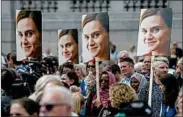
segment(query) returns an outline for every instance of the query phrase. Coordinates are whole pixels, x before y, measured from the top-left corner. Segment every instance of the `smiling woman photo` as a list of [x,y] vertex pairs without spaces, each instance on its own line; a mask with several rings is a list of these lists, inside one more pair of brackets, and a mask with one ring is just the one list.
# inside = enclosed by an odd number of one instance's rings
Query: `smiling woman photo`
[[79,60],[78,55],[79,55],[78,52],[78,33],[77,29],[65,29],[63,30],[59,30],[59,38],[58,43],[59,45],[58,49],[59,47],[59,63],[60,65],[65,62],[69,61],[75,64],[77,64],[79,62],[78,58]]
[[[83,36],[83,41],[85,41],[86,45],[83,49],[83,51],[84,53],[87,49],[89,54],[92,58],[89,60],[93,59],[97,60],[96,61],[109,60],[110,55],[109,46],[109,18],[108,14],[103,12],[104,13],[99,13],[89,14],[85,16],[82,22]],[[88,56],[84,55],[83,58],[87,57]],[[85,62],[87,62],[86,60]]]
[[[141,50],[148,50],[144,54],[168,56],[169,54],[169,48],[171,36],[172,20],[172,9],[170,8],[159,8],[157,9],[145,9],[141,16],[140,23],[139,36],[139,40],[137,40],[142,42],[140,43],[144,43],[144,45]],[[138,54],[141,54],[141,52],[138,52]],[[140,49],[139,45],[138,46]],[[146,48],[147,46],[147,49]]]
[[17,34],[16,39],[17,56],[18,60],[29,59],[41,59],[42,55],[42,16],[41,11],[35,11],[17,10],[16,25]]

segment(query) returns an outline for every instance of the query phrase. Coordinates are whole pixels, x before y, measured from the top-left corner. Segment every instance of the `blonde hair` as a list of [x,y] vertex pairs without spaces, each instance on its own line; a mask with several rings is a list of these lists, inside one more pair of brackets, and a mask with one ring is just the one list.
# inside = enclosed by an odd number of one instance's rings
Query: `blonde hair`
[[81,108],[82,110],[82,104],[83,106],[85,101],[83,96],[80,92],[76,92],[72,94],[72,99],[74,108],[73,109],[74,112],[78,114],[80,114]]
[[162,63],[163,62],[167,64],[168,65],[169,65],[169,61],[167,57],[159,56],[161,57],[155,57],[154,61],[153,59],[152,67],[155,68],[159,66],[161,62]]
[[137,98],[137,96],[134,89],[130,86],[126,84],[122,83],[116,83],[112,85],[111,84],[109,91],[110,100],[111,102],[111,106],[115,108],[120,108],[120,105],[123,103],[128,103],[132,101],[135,101]]
[[45,75],[43,76],[39,79],[38,80],[36,83],[35,88],[35,92],[33,94],[29,96],[29,98],[37,102],[39,102],[42,95],[43,95],[43,91],[45,87],[48,83],[52,83],[58,86],[63,86],[62,82],[61,84],[60,76],[56,75]]
[[84,78],[86,75],[86,65],[84,64],[74,64],[74,69],[78,68],[81,69],[83,76]]
[[182,57],[178,60],[177,64],[183,64],[183,57]]

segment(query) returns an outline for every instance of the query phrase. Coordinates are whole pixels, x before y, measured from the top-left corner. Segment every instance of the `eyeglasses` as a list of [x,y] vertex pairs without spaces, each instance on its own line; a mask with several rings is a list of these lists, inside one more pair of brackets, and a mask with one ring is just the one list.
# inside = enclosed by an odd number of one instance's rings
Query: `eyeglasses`
[[46,104],[40,105],[40,109],[41,107],[45,107],[47,111],[50,111],[54,108],[52,107],[59,106],[65,106],[69,104],[64,103],[60,103],[58,104]]
[[95,68],[95,65],[88,65],[87,68]]
[[23,116],[19,113],[11,113],[10,116]]

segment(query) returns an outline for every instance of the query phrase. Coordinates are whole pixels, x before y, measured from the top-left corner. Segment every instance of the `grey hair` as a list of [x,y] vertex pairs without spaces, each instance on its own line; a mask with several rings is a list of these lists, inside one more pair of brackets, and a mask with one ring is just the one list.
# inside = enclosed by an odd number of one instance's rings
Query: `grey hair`
[[117,55],[118,60],[121,56],[122,56],[126,54],[129,56],[128,51],[124,50],[120,51]]
[[86,65],[81,63],[79,64],[74,64],[74,69],[77,68],[81,69],[82,73],[85,78],[86,74]]
[[44,90],[43,96],[45,93],[53,94],[55,93],[59,94],[62,99],[63,99],[64,103],[68,104],[71,108],[73,111],[73,107],[72,94],[70,90],[62,86],[55,86],[47,88]]
[[179,59],[177,64],[183,64],[183,57]]
[[155,57],[154,61],[153,59],[152,67],[155,68],[159,66],[161,62],[162,63],[163,62],[167,64],[168,65],[169,65],[169,61],[167,57],[166,57],[160,56],[162,57]]
[[140,73],[142,68],[143,62],[139,62],[134,65],[134,70],[139,73]]
[[41,77],[41,79],[40,77],[36,83],[35,87],[35,91],[31,96],[30,94],[29,98],[37,102],[39,102],[41,97],[43,93],[43,91],[46,85],[47,84],[51,82],[57,81],[61,81],[61,79],[59,75],[45,75]]

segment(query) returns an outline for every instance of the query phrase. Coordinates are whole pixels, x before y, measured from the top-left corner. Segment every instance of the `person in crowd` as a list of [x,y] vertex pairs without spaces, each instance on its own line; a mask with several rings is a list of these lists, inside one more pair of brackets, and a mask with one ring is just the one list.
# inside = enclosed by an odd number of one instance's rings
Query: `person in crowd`
[[143,61],[142,69],[141,70],[141,74],[143,74],[149,82],[150,75],[151,65],[151,56],[144,56]]
[[[120,60],[124,58],[128,58],[129,57],[129,53],[125,50],[123,50],[119,52],[117,56],[117,61],[119,62],[117,62],[120,67],[120,61]],[[121,76],[123,79],[124,75],[121,71]],[[122,68],[120,68],[120,69],[121,69]]]
[[115,75],[116,81],[116,82],[120,82],[122,79],[121,71],[120,67],[116,64],[112,64],[114,65],[111,65],[110,70],[111,68],[111,72]]
[[6,57],[8,66],[6,67],[10,68],[14,68],[14,66],[13,61],[11,57],[11,53],[12,52],[8,53]]
[[183,84],[183,57],[179,59],[177,63],[175,74],[176,77],[178,81],[179,85],[180,88]]
[[120,63],[120,59],[124,58],[128,58],[129,57],[129,53],[125,50],[120,51],[117,55],[118,65]]
[[99,62],[99,72],[106,71],[112,72],[110,67],[112,67],[110,66],[114,64],[114,61],[112,60],[106,60],[104,61]]
[[128,53],[130,58],[132,58],[135,64],[138,60],[136,49],[136,46],[134,45],[132,45],[129,49]]
[[58,61],[58,57],[56,56],[45,56],[47,57],[43,57],[41,62],[42,66],[42,67],[44,70],[44,74],[59,74],[58,71],[58,65],[59,65]]
[[117,55],[118,53],[116,49],[116,45],[115,45],[111,43],[111,47],[110,56],[110,60],[113,60],[117,65]]
[[94,76],[96,74],[96,70],[95,66],[96,68],[95,64],[95,60],[90,60],[92,61],[88,61],[86,64],[86,75],[89,75],[91,72]]
[[126,83],[130,85],[130,78],[131,76],[134,72],[134,63],[132,59],[128,57],[129,58],[124,58],[120,59],[120,63],[118,63],[118,64],[121,69],[122,74],[124,74],[124,77],[122,78],[122,82]]
[[58,40],[60,50],[59,50],[64,59],[64,61],[69,61],[73,63],[74,64],[78,64],[79,60],[78,45],[78,30],[76,29],[64,29],[60,31],[59,36],[59,42]]
[[33,100],[26,98],[21,98],[19,99],[13,100],[11,103],[10,111],[10,115],[13,116],[31,116],[38,117],[39,113],[39,103],[33,101]]
[[[16,24],[18,36],[18,39],[20,39],[20,45],[23,50],[24,54],[23,52],[25,58],[22,58],[21,60],[26,58],[31,59],[36,59],[41,60],[42,56],[42,16],[41,11],[36,11],[20,10],[20,12],[18,12],[18,14],[16,18]],[[19,54],[18,52],[17,54]]]
[[86,93],[88,98],[88,93],[89,95],[91,91],[92,92],[96,90],[96,85],[95,87],[96,81],[96,73],[95,62],[96,61],[92,60],[86,63],[86,70],[87,74],[85,79],[86,87]]
[[138,62],[136,63],[135,63],[134,67],[134,71],[138,73],[141,73],[143,62]]
[[[128,84],[129,86],[131,81],[131,77],[135,72],[134,69],[134,63],[132,59],[130,58],[123,58],[122,60],[121,58],[119,65],[121,69],[121,71],[124,75],[124,76],[121,81],[122,82]],[[143,75],[139,75],[139,76],[144,77]],[[136,73],[136,74],[140,74],[138,73]],[[145,78],[144,80],[146,80]]]
[[5,69],[1,69],[1,115],[4,116],[9,116],[9,111],[10,103],[13,98],[12,91],[12,84],[13,84],[16,77],[16,71],[14,69],[10,68],[3,68]]
[[44,58],[49,56],[53,56],[53,54],[51,52],[50,48],[46,48],[45,52],[42,57]]
[[142,14],[140,21],[140,30],[142,39],[145,45],[146,44],[148,47],[148,51],[146,54],[154,55],[165,56],[169,55],[169,45],[171,37],[172,19],[172,9],[168,8],[165,9],[161,8],[152,8],[150,9],[146,9]]
[[69,87],[69,88],[72,94],[73,93],[80,92],[81,94],[81,90],[80,87],[75,86],[77,85],[73,85]]
[[146,78],[141,75],[142,74],[137,73],[134,73],[131,77],[131,84],[130,82],[131,87],[135,90],[138,97],[139,99],[139,93],[141,89],[147,85],[147,80],[145,79]]
[[83,96],[86,96],[86,87],[85,80],[86,72],[86,68],[85,64],[75,64],[74,67],[75,73],[77,74],[78,78],[79,78],[81,91]]
[[[8,68],[8,64],[9,64],[7,59],[7,55],[5,55],[1,53],[1,68]],[[12,67],[13,67],[13,66],[12,65]]]
[[[163,95],[159,87],[160,81],[160,79],[164,76],[168,74],[168,70],[169,62],[167,57],[159,56],[155,58],[152,63],[153,75],[152,93],[151,96],[152,94],[152,103],[151,101],[152,105],[152,116],[155,117],[160,116],[161,104],[161,103],[163,99]],[[142,101],[148,102],[148,95],[149,91],[149,87],[148,84],[145,88],[144,86],[139,93],[139,99],[144,100]]]
[[168,74],[168,70],[169,62],[167,57],[163,57],[159,56],[160,57],[155,58],[152,64],[153,64],[153,72],[154,74],[153,79],[152,94],[152,116],[158,116],[160,115],[160,111],[161,103],[163,99],[163,96],[161,91],[159,87],[160,82],[160,78],[161,79],[166,75]]
[[116,109],[115,111],[114,109],[114,113],[118,114],[119,113],[121,108],[125,108],[129,103],[136,100],[137,98],[137,96],[133,88],[130,86],[126,84],[122,83],[116,83],[112,85],[111,84],[109,91],[109,97],[111,104],[112,107]]
[[74,105],[73,112],[74,112],[80,116],[84,116],[85,114],[86,113],[82,113],[83,108],[84,110],[85,104],[85,100],[83,96],[80,92],[74,92],[76,93],[72,93],[72,97],[73,105]]
[[59,72],[60,76],[63,74],[65,74],[70,71],[74,71],[74,64],[71,62],[67,62],[63,63],[63,64],[59,66]]
[[104,13],[99,13],[87,14],[84,18],[82,22],[83,35],[83,39],[85,40],[87,44],[87,48],[89,52],[93,59],[95,59],[97,61],[109,60],[110,58],[110,51],[109,34],[109,17],[107,13],[103,12]]
[[65,82],[65,84],[66,82],[69,87],[73,85],[78,86],[76,87],[80,87],[80,84],[79,79],[77,75],[74,71],[69,71],[71,72],[67,72],[67,73],[62,75],[61,77],[61,81]]
[[180,59],[183,55],[183,50],[182,49],[178,47],[178,45],[177,41],[174,41],[173,43],[173,47],[175,50],[177,60],[178,59]]
[[116,82],[115,80],[115,76],[110,72],[104,71],[100,74],[99,83],[99,87],[100,87],[99,91],[100,95],[100,99],[97,98],[96,92],[91,92],[88,99],[87,98],[86,110],[87,108],[86,112],[86,116],[103,116],[107,114],[105,110],[108,110],[111,106],[110,107],[109,94],[109,87]]
[[175,76],[172,75],[172,74],[168,74],[164,76],[160,79],[160,84],[159,86],[163,94],[163,98],[161,108],[161,113],[160,113],[162,117],[164,116],[173,117],[175,116],[177,112],[176,109],[175,103],[178,95],[179,89],[178,83],[175,77]]
[[39,116],[51,116],[49,117],[56,116],[76,116],[78,115],[72,112],[73,106],[72,95],[71,93],[67,88],[58,86],[55,86],[48,88],[46,90],[45,89],[43,95],[40,102],[40,111]]
[[28,97],[36,102],[40,102],[40,100],[43,94],[44,89],[57,85],[55,86],[64,86],[64,85],[61,81],[59,76],[55,75],[45,75],[41,77],[41,79],[40,77],[36,83],[35,88],[35,92]]
[[79,80],[84,80],[86,75],[86,68],[85,64],[74,64],[74,70],[78,76]]
[[18,73],[22,73],[26,71],[26,68],[22,65],[22,61],[17,61],[17,53],[15,52],[11,52],[10,57],[12,61],[13,66],[15,66],[12,68],[16,68],[15,69]]
[[178,113],[177,111],[176,117],[182,117],[183,115],[183,88],[182,86],[179,92],[178,99],[177,97],[177,101]]
[[178,58],[176,55],[176,49],[172,46],[171,48],[170,46],[170,50],[169,63],[169,68],[174,69],[176,68],[176,66]]

